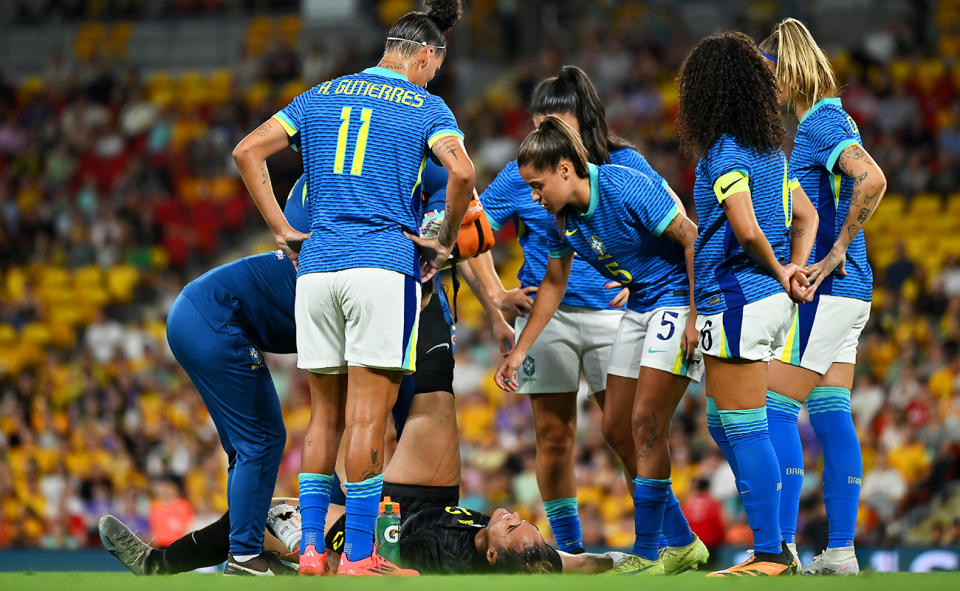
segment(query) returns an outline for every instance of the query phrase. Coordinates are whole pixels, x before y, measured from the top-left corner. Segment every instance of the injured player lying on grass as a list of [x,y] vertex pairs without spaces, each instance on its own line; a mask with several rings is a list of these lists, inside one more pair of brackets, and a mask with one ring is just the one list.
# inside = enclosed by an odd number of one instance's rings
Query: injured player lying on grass
[[[620,552],[569,554],[557,551],[545,541],[535,526],[503,508],[496,509],[490,516],[463,507],[444,505],[438,499],[424,499],[417,511],[402,519],[398,545],[402,564],[426,574],[526,573],[633,574],[640,562],[635,556]],[[174,574],[219,564],[226,559],[228,549],[229,521],[226,515],[218,521],[200,530],[189,533],[166,548],[153,548],[141,540],[120,521],[112,516],[105,516],[100,522],[101,534],[110,536],[115,556],[136,574]],[[299,516],[294,507],[281,502],[270,509],[265,547],[274,549],[264,554],[271,556],[272,569],[275,574],[296,574],[297,552],[300,540]],[[343,548],[343,519],[339,519],[326,530],[327,552],[331,554],[328,564],[336,565]],[[342,506],[331,506],[331,512],[342,511]]]
[[[401,509],[399,551],[403,565],[427,573],[551,572],[576,573],[635,573],[639,560],[634,556],[617,552],[572,555],[559,552],[547,544],[536,527],[505,509],[498,509],[490,516],[459,506],[459,454],[431,454],[432,449],[460,449],[452,393],[434,391],[401,398],[408,406],[394,416],[401,435],[384,474],[383,494],[399,504]],[[162,550],[151,548],[114,516],[104,516],[100,522],[100,532],[106,548],[136,574],[172,574],[220,564],[227,559],[230,515],[226,513],[220,520],[202,529],[189,533]],[[297,571],[280,568],[281,560],[295,564],[300,541],[300,520],[294,506],[281,504],[271,508],[268,515],[265,548],[276,551],[271,556],[271,571],[278,574]],[[337,484],[327,517],[326,541],[327,552],[339,554],[343,545],[342,491]],[[338,565],[338,557],[328,556],[327,565]]]

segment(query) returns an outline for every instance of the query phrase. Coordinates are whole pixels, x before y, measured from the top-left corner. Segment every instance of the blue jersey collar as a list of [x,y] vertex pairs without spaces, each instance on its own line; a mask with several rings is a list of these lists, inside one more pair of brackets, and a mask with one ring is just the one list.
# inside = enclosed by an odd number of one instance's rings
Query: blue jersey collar
[[804,115],[799,122],[798,125],[803,123],[813,112],[823,105],[830,104],[838,106],[842,106],[841,103],[841,99],[837,97],[830,97],[828,98],[824,98],[814,104]]
[[588,210],[582,214],[578,212],[580,216],[586,218],[591,216],[594,212],[598,204],[599,198],[598,167],[591,163],[587,163],[590,182],[590,196]]
[[377,66],[365,69],[362,73],[382,76],[384,77],[402,80],[409,82],[408,78],[404,75],[383,67]]

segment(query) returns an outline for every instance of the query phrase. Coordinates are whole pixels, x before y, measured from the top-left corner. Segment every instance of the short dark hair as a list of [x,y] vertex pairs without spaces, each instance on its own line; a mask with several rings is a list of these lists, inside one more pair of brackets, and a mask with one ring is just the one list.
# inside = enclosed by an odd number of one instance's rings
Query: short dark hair
[[571,126],[556,116],[551,115],[544,118],[540,125],[525,138],[519,149],[517,161],[519,167],[530,163],[538,170],[554,169],[564,159],[570,160],[573,164],[575,173],[582,178],[586,178],[589,174],[588,165],[588,155],[581,139]]
[[434,46],[441,52],[445,51],[446,42],[444,33],[458,23],[462,17],[462,11],[461,0],[425,0],[425,12],[417,11],[410,12],[401,17],[392,25],[387,34],[388,39],[385,48],[387,53],[395,52],[404,55],[411,55],[424,46]]
[[590,77],[577,66],[565,65],[557,76],[544,79],[534,89],[529,109],[532,115],[543,115],[571,113],[577,118],[580,128],[580,135],[589,155],[589,161],[598,164],[610,164],[610,153],[621,149],[634,147],[627,141],[609,133],[605,113],[605,108]]
[[785,133],[780,114],[775,76],[766,65],[755,43],[743,33],[729,32],[704,38],[688,55],[681,69],[679,87],[678,137],[683,150],[690,156],[700,157],[724,134],[730,134],[738,144],[763,153],[779,149]]
[[494,564],[494,569],[500,572],[507,573],[541,574],[550,573],[560,573],[562,569],[562,562],[558,552],[547,543],[535,544],[518,551],[504,550],[500,551]]

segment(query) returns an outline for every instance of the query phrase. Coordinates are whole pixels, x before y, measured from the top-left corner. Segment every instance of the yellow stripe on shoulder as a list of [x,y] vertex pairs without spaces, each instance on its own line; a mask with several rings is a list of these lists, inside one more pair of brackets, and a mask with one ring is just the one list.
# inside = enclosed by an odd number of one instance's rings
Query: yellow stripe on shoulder
[[281,125],[287,135],[291,137],[297,134],[297,129],[293,127],[289,121],[282,115],[279,111],[278,113],[274,114],[272,118],[278,121]]
[[719,203],[723,203],[726,198],[732,195],[742,192],[749,191],[749,178],[747,174],[740,170],[733,170],[719,177],[713,186],[714,191]]
[[428,147],[432,148],[435,143],[441,139],[445,137],[455,137],[461,140],[463,139],[461,135],[453,132],[439,132],[432,136],[428,140]]

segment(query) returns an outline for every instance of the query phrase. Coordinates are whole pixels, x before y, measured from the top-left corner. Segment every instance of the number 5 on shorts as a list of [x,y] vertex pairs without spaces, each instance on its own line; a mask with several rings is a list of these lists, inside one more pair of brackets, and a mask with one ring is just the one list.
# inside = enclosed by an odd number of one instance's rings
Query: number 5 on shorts
[[[664,311],[661,321],[661,327],[665,326],[669,328],[666,334],[657,334],[658,339],[668,341],[675,334],[675,325],[673,321],[679,318],[679,313],[674,311]],[[668,317],[672,319],[668,321]]]

